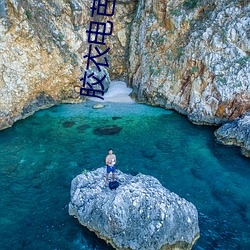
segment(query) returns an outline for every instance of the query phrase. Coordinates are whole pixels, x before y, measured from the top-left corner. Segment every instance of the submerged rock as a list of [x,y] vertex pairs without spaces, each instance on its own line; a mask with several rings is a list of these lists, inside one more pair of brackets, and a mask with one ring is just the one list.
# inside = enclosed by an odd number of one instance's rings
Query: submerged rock
[[67,121],[63,123],[63,127],[67,128],[71,127],[76,123],[73,121]]
[[112,120],[118,120],[123,118],[118,116],[114,116],[113,115]]
[[141,150],[141,152],[143,156],[144,157],[150,159],[154,158],[155,157],[157,152],[153,149],[143,149],[145,150]]
[[100,128],[98,128],[94,130],[94,134],[99,135],[111,135],[118,134],[122,129],[121,127],[114,125],[110,126],[108,126]]
[[100,168],[94,171],[79,175],[71,181],[71,201],[69,205],[69,214],[77,218],[79,222],[90,230],[95,232],[97,236],[109,243],[116,249],[146,250],[171,249],[191,249],[193,245],[199,236],[198,215],[196,208],[193,204],[164,188],[156,178],[141,174],[133,176],[117,171],[116,177],[120,184],[119,189],[111,191],[105,184],[105,168]]
[[242,118],[238,118],[232,122],[231,123],[227,123],[222,126],[217,130],[215,131],[215,135],[218,139],[221,142],[228,145],[236,145],[241,147],[241,151],[245,156],[250,157],[250,112],[245,114]]
[[86,132],[84,131],[91,127],[89,124],[84,124],[82,125],[81,125],[76,128],[79,133]]

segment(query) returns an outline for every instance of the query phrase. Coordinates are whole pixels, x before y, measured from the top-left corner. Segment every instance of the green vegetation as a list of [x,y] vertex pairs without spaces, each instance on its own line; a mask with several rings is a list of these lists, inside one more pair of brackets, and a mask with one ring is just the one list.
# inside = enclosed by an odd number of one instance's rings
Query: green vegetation
[[155,75],[160,75],[162,71],[162,70],[163,69],[159,68],[155,71]]
[[152,63],[149,68],[150,75],[151,74],[155,73],[154,72],[154,69],[152,65]]
[[139,22],[141,19],[139,15],[136,15],[134,18],[135,23],[136,22]]
[[183,7],[185,7],[187,9],[192,9],[196,7],[198,2],[198,0],[187,0],[183,3]]
[[175,58],[175,60],[179,60],[183,54],[184,48],[182,47],[178,47],[177,50],[177,54]]
[[71,65],[74,66],[78,66],[79,65],[77,59],[78,58],[73,57],[71,60]]
[[194,73],[198,72],[199,70],[200,69],[196,66],[194,66],[188,71],[193,74]]
[[70,45],[69,47],[68,43],[66,43],[65,46],[64,46],[67,52],[70,52]]
[[225,29],[220,29],[219,28],[218,33],[221,37],[222,41],[224,41],[225,42],[227,38],[227,30]]
[[161,74],[162,70],[162,68],[157,68],[156,70],[152,64],[149,66],[149,73],[152,75],[153,74],[157,76],[159,76]]
[[32,17],[32,15],[30,11],[28,10],[26,10],[25,13],[28,19],[31,19]]
[[168,39],[164,36],[159,37],[156,41],[156,44],[159,45],[161,45]]
[[241,65],[242,66],[246,64],[248,60],[249,61],[250,60],[250,56],[246,56],[242,57],[236,60],[235,63],[237,63]]
[[226,78],[222,77],[224,78],[219,77],[217,80],[222,83],[225,84],[227,82]]
[[176,75],[175,74],[177,73],[177,69],[175,67],[172,71],[172,74]]
[[180,16],[181,14],[180,10],[178,9],[172,9],[171,11],[170,9],[170,14],[174,15],[175,16]]
[[174,55],[171,49],[170,48],[167,52],[166,59],[168,61],[174,61],[175,59]]
[[58,34],[58,38],[60,41],[64,40],[64,36],[60,33]]
[[151,17],[155,19],[157,19],[157,15],[153,10],[153,13],[151,13]]

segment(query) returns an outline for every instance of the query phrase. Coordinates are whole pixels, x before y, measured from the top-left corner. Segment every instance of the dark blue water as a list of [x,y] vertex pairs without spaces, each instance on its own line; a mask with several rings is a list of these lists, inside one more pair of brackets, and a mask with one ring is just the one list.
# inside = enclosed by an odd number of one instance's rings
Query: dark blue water
[[[0,188],[1,192],[0,201],[0,249],[62,249],[109,250],[113,249],[93,234],[78,224],[77,220],[69,216],[67,206],[70,198],[69,193],[71,180],[85,169],[91,170],[104,165],[104,161],[108,148],[113,147],[118,160],[118,168],[124,172],[135,174],[139,172],[151,175],[159,179],[164,186],[193,203],[198,208],[201,236],[194,249],[198,250],[207,249],[250,249],[250,181],[250,160],[241,156],[238,148],[222,146],[216,143],[213,134],[215,127],[196,126],[188,122],[186,118],[174,112],[138,104],[108,104],[104,109],[92,110],[93,102],[81,104],[56,106],[46,110],[38,112],[31,117],[18,122],[11,128],[0,132]],[[94,134],[94,130],[108,125],[117,126],[122,128],[118,134],[101,136]]]

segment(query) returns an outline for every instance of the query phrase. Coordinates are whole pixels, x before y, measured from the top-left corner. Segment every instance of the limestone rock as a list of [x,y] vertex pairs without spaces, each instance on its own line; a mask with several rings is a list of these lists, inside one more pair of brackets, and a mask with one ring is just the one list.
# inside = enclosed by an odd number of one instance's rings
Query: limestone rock
[[133,89],[133,94],[139,101],[176,110],[187,115],[192,122],[203,124],[210,124],[219,123],[229,119],[234,119],[243,113],[250,110],[250,63],[249,56],[250,50],[249,32],[250,18],[248,14],[250,10],[250,5],[245,4],[241,1],[237,5],[233,0],[226,1],[222,0],[212,1],[194,1],[172,0],[168,1],[160,0],[155,1],[147,0],[139,0],[137,12],[132,26],[130,48],[130,82]]
[[[95,17],[95,21],[105,22],[112,21],[114,25],[112,35],[104,38],[106,43],[100,48],[101,52],[110,47],[108,54],[109,67],[105,68],[107,75],[104,85],[104,91],[108,90],[110,79],[129,80],[133,90],[132,98],[139,101],[175,110],[186,115],[192,122],[202,124],[217,124],[237,118],[242,114],[250,111],[250,51],[249,32],[250,18],[248,14],[250,10],[250,6],[246,1],[220,0],[186,1],[180,0],[158,1],[144,0],[118,0],[116,4],[114,17]],[[93,0],[87,0],[37,1],[33,0],[2,0],[0,6],[0,130],[11,126],[14,122],[31,114],[40,109],[61,103],[75,103],[85,101],[85,97],[79,94],[87,62],[84,56],[88,54],[89,47],[87,31],[91,20],[89,13]],[[112,8],[112,2],[108,2],[108,13]],[[100,89],[99,84],[94,87]]]
[[106,106],[103,104],[96,104],[92,107],[95,109],[105,108],[104,107]]
[[[95,83],[97,82],[96,79],[91,78],[87,79],[88,83],[91,84],[93,89],[103,90],[105,92],[107,92],[109,88],[110,84],[110,79],[109,74],[105,67],[100,66],[100,72],[96,67],[92,67],[87,71],[87,75],[89,75],[93,73],[97,79],[103,79],[101,78],[105,77],[102,82],[104,90],[101,86],[100,84],[96,84]],[[92,84],[95,84],[93,85]]]
[[111,190],[105,186],[105,168],[99,168],[97,170],[79,175],[71,181],[71,201],[69,205],[69,214],[77,218],[79,222],[90,230],[95,232],[97,236],[105,240],[109,243],[116,249],[146,250],[175,249],[190,249],[199,236],[198,215],[196,208],[193,204],[164,188],[156,178],[140,174],[133,176],[125,174],[118,170],[116,174],[116,179],[120,182],[120,186],[115,190]]
[[[78,95],[82,84],[80,80],[83,76],[87,65],[87,60],[83,57],[88,54],[89,47],[88,38],[86,31],[89,29],[90,21],[95,21],[89,14],[93,4],[93,0],[78,0],[46,1],[24,0],[5,0],[0,2],[0,62],[0,130],[11,126],[16,120],[21,119],[33,113],[37,110],[56,104],[63,103],[75,103],[84,101],[86,97]],[[118,36],[118,31],[120,36],[122,30],[129,30],[133,18],[133,14],[135,7],[135,2],[126,0],[117,2],[114,16],[106,18],[100,17],[100,22],[105,22],[110,19],[114,24],[113,34],[105,39],[106,45],[98,48],[103,52],[107,47],[111,48],[107,56],[110,67],[106,67],[107,77],[104,82],[104,90],[107,91],[110,82],[109,75],[114,79],[127,79],[128,53],[128,42],[124,41],[125,47],[121,46]],[[108,11],[110,11],[112,5],[109,1],[108,6]],[[41,102],[41,96],[46,98]],[[89,67],[93,67],[92,62]],[[94,88],[98,88],[97,84]]]
[[123,29],[119,31],[118,34],[119,41],[120,41],[122,46],[125,47],[126,45],[127,40],[126,31],[127,30]]
[[227,123],[222,126],[217,130],[216,129],[215,134],[219,141],[225,144],[230,145],[236,145],[241,147],[241,151],[245,156],[250,157],[250,113],[246,113],[245,115],[240,118],[238,118],[232,122],[231,123]]

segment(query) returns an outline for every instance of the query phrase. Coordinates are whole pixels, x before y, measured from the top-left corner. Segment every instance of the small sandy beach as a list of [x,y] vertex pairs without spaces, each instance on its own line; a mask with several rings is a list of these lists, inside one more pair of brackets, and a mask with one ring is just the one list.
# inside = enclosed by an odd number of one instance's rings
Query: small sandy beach
[[107,93],[105,93],[103,97],[105,99],[103,100],[93,97],[87,98],[90,100],[98,102],[108,102],[127,103],[134,103],[134,102],[129,95],[132,91],[132,89],[127,87],[125,82],[121,81],[111,81],[110,86]]

